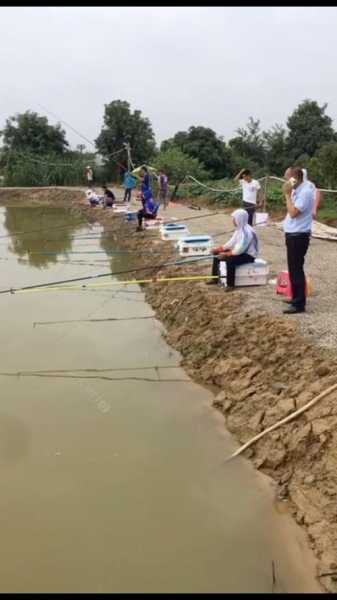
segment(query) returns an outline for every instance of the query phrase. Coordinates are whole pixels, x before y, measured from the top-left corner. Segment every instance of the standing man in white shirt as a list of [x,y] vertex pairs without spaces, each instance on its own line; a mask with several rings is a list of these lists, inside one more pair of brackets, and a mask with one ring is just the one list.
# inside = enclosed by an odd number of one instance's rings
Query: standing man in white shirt
[[89,166],[87,166],[85,170],[85,174],[89,188],[90,187],[93,185],[93,171],[91,167]]
[[256,209],[257,201],[260,193],[261,187],[260,183],[257,180],[253,179],[251,173],[249,169],[242,169],[234,179],[239,182],[242,188],[242,208],[246,210],[248,214],[248,224],[253,227],[253,221]]
[[283,311],[286,314],[292,314],[305,312],[306,303],[305,286],[304,259],[309,246],[312,224],[315,199],[315,189],[312,183],[304,180],[302,168],[295,167],[290,169],[288,173],[289,179],[283,185],[283,192],[286,199],[287,215],[283,223],[287,252],[288,271],[292,289],[292,299],[289,303],[289,308]]

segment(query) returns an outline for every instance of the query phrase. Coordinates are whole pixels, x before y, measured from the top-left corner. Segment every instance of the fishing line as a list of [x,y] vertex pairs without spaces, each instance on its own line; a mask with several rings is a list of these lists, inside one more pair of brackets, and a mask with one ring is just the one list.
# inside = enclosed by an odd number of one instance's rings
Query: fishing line
[[96,151],[96,147],[94,142],[83,135],[78,131],[70,125],[70,124],[63,120],[61,118],[51,111],[50,111],[40,103],[38,102],[36,103],[45,111],[53,116],[57,119],[62,123],[69,127],[72,131],[78,135],[83,139],[93,146]]
[[[94,142],[82,134],[68,123],[60,118],[57,114],[49,110],[40,103],[36,103],[46,112],[51,115],[59,121],[68,127],[75,133],[94,147],[97,154],[97,148],[95,142]],[[125,147],[122,148],[106,156],[109,158],[114,156],[126,150]]]
[[[50,369],[38,370],[20,371],[9,373],[7,375],[17,376],[35,374],[55,374],[59,373],[61,374],[65,373],[92,372],[98,373],[109,372],[136,371],[150,370],[171,369],[176,369],[181,368],[180,365],[152,365],[154,366],[134,367],[120,367],[97,369],[97,368],[63,369]],[[2,375],[5,373],[0,373]]]
[[84,166],[84,163],[88,161],[85,158],[81,159],[81,162],[67,163],[55,163],[41,160],[41,159],[33,158],[28,154],[29,153],[25,154],[16,150],[15,153],[19,158],[22,157],[25,161],[29,161],[34,163],[41,164],[47,166],[66,167],[79,168],[80,166],[82,169],[82,162]]
[[[211,279],[218,279],[217,275],[200,275],[195,276],[186,276],[163,278],[143,279],[135,279],[122,282],[127,285],[132,285],[154,283],[193,281],[199,281]],[[29,289],[19,289],[16,291],[11,292],[14,293],[29,293],[59,291],[63,291],[88,288],[94,288],[111,286],[116,285],[120,285],[121,281],[112,281],[114,282],[91,284],[79,286],[75,285],[71,286],[53,286]]]
[[[107,381],[135,381],[154,382],[158,383],[181,382],[190,382],[190,380],[188,379],[177,378],[173,379],[160,379],[156,378],[132,376],[118,377],[101,376],[97,375],[87,376],[66,375],[56,374],[29,373],[25,374],[20,374],[19,376],[28,377],[52,378],[73,379],[95,379]],[[18,377],[18,375],[12,373],[0,372],[0,376]]]
[[10,234],[0,235],[0,239],[12,237],[18,235],[24,235],[32,233],[38,233],[46,231],[49,231],[57,229],[63,229],[74,228],[78,225],[89,226],[88,221],[80,221],[71,225],[57,226],[56,226],[44,229],[31,230],[25,231],[19,231],[11,232]]
[[[19,231],[12,232],[4,235],[0,235],[0,239],[9,238],[18,235],[27,235],[31,233],[38,233],[45,232],[57,229],[63,229],[74,228],[78,225],[81,225],[91,227],[87,220],[83,220],[85,221],[80,221],[71,225],[59,226],[52,227],[33,230]],[[209,216],[213,216],[222,214],[224,213],[208,213],[205,215],[199,215],[182,219],[182,221],[187,221],[195,219],[205,218]],[[115,228],[108,232],[102,232],[102,235],[105,237],[114,232],[119,231],[119,228]],[[126,213],[114,213],[114,216],[126,216]],[[177,218],[175,217],[163,222],[167,222]],[[53,240],[45,240],[48,241],[55,241]]]
[[[40,252],[29,252],[30,255],[50,256],[67,255],[78,254],[82,255],[93,254],[105,254],[109,256],[120,255],[129,255],[134,253],[130,251],[103,251],[95,250],[93,251],[75,251],[53,252],[46,251]],[[161,255],[161,252],[144,251],[142,252],[137,252],[137,257],[142,255],[146,256],[150,256]]]
[[[56,281],[48,283],[39,284],[27,286],[23,286],[19,288],[9,288],[4,290],[0,290],[0,294],[10,293],[13,294],[19,292],[37,289],[49,288],[63,284],[71,283],[79,281],[85,281],[105,277],[113,276],[122,275],[130,273],[146,271],[164,268],[167,267],[174,266],[182,262],[186,263],[191,261],[190,259],[182,261],[166,262],[151,266],[147,266],[119,271],[74,278]],[[117,283],[121,286],[121,282],[112,282],[112,285]],[[144,282],[148,282],[151,280],[144,280]]]
[[33,322],[33,329],[38,325],[48,325],[61,324],[81,322],[86,322],[90,323],[95,322],[113,322],[128,321],[135,320],[154,319],[155,315],[150,316],[127,317],[123,318],[105,318],[83,319],[65,320],[53,321]]

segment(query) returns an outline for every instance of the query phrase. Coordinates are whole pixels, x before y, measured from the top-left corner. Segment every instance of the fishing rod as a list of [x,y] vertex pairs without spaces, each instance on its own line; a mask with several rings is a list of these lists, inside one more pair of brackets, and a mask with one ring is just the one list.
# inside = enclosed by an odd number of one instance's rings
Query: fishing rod
[[50,111],[40,103],[38,101],[37,103],[42,109],[48,113],[53,116],[68,127],[75,133],[80,136],[83,140],[87,141],[90,144],[96,149],[95,143],[91,140],[89,139],[74,128],[68,123],[60,118],[60,117],[51,111]]
[[14,161],[15,159],[15,155],[19,157],[20,159],[20,157],[26,161],[28,161],[32,162],[36,164],[41,164],[45,166],[68,167],[72,167],[83,168],[83,166],[88,159],[82,158],[81,162],[67,163],[57,163],[46,161],[36,158],[31,157],[28,153],[26,154],[15,149],[14,154]]
[[58,374],[68,373],[89,372],[101,373],[108,372],[136,371],[152,370],[169,369],[176,369],[181,368],[180,365],[152,365],[154,366],[134,367],[124,367],[104,368],[100,369],[94,368],[67,369],[51,369],[23,371],[19,371],[11,373],[11,375],[19,376],[23,375],[34,374],[49,374],[53,373]]
[[[218,275],[195,275],[193,276],[182,276],[162,278],[142,279],[135,279],[123,281],[123,285],[134,285],[154,283],[179,282],[186,281],[200,281],[212,279],[218,279]],[[20,289],[11,293],[30,293],[43,292],[66,291],[76,290],[81,289],[80,290],[94,288],[107,287],[121,284],[121,281],[112,281],[114,282],[102,283],[77,285],[61,286],[57,287],[57,286],[44,287],[31,289]]]
[[[60,118],[57,114],[50,111],[40,103],[37,103],[44,111],[53,116],[59,121],[71,129],[71,130],[82,138],[95,148],[95,153],[97,153],[97,148],[95,142],[92,141],[82,134],[68,123]],[[126,167],[111,157],[115,156],[121,152],[125,152],[126,148],[124,147],[120,149],[108,155],[107,154],[107,158],[111,158],[114,162],[124,169]]]
[[[67,251],[51,252],[47,251],[37,252],[27,252],[31,256],[66,256],[75,254],[80,255],[104,254],[108,256],[116,256],[133,255],[134,253],[130,251],[109,251],[91,250],[89,251]],[[146,252],[145,250],[141,252],[137,252],[137,256],[158,256],[162,254],[161,252],[151,251]]]
[[[75,227],[78,225],[88,225],[88,220],[83,220],[85,221],[80,221],[71,225],[60,226],[56,226],[48,228],[36,229],[37,230],[18,231],[12,232],[9,234],[0,235],[0,239],[9,238],[16,235],[27,235],[31,233],[40,233],[45,231],[49,231],[57,229],[65,229]],[[213,216],[218,215],[223,213],[219,213],[208,213],[205,215],[199,215],[182,219],[180,220],[187,221],[195,219],[205,218],[209,216]],[[109,232],[102,232],[102,235],[105,237],[109,236]],[[116,213],[115,216],[125,216],[124,212],[120,214]],[[112,233],[120,230],[116,228],[111,230]],[[45,240],[48,241],[55,241],[53,240]],[[169,222],[169,219],[166,221]]]
[[138,320],[151,319],[155,318],[155,314],[150,316],[127,317],[121,318],[117,318],[113,317],[105,318],[83,319],[63,320],[55,321],[51,321],[33,322],[33,328],[39,325],[44,325],[65,324],[70,323],[89,322],[87,323],[96,322],[118,322],[123,321]]
[[[171,379],[164,379],[145,377],[131,376],[117,377],[113,377],[98,375],[70,375],[56,374],[34,373],[28,373],[26,374],[22,374],[19,376],[28,377],[53,378],[61,378],[84,379],[96,379],[108,381],[139,381],[160,383],[179,382],[190,382],[190,379],[177,378]],[[0,372],[0,376],[17,377],[16,373],[4,372]]]
[[[4,290],[0,290],[0,294],[6,294],[8,293],[13,294],[24,291],[47,288],[51,289],[55,286],[81,281],[86,281],[106,277],[116,276],[131,273],[147,271],[169,267],[178,265],[182,263],[196,262],[188,258],[188,260],[168,262],[146,267],[147,266],[125,270],[87,276],[55,281],[53,282],[19,287],[21,288],[9,288]],[[120,281],[116,282],[111,282],[117,284],[121,285]],[[144,280],[144,282],[148,282],[148,280]],[[200,257],[204,259],[206,257]],[[135,283],[139,283],[136,280]]]

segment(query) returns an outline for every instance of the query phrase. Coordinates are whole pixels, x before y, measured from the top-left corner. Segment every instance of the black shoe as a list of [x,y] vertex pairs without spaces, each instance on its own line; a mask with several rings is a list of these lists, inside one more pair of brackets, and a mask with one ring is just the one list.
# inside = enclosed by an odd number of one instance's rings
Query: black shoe
[[139,226],[136,228],[136,230],[137,232],[142,231],[143,231],[143,228]]
[[207,280],[206,285],[216,285],[218,284],[218,280],[212,279],[208,281]]
[[284,310],[283,311],[284,314],[290,314],[303,313],[305,312],[305,308],[298,308],[292,305],[293,306],[288,306],[290,307]]
[[226,293],[231,292],[235,290],[235,287],[230,286],[226,286],[224,290]]
[[286,304],[292,305],[293,300],[292,302],[292,300],[283,299],[282,302]]

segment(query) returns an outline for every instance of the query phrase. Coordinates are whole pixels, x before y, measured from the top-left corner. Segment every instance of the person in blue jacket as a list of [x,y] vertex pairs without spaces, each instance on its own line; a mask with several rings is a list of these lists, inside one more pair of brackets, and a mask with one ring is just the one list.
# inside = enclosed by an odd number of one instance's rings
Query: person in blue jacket
[[151,191],[148,189],[142,193],[142,200],[143,208],[139,210],[137,214],[138,222],[138,226],[136,231],[142,231],[142,223],[144,218],[149,219],[155,219],[159,208],[159,204],[154,202]]
[[131,197],[132,191],[135,187],[137,182],[136,178],[131,175],[129,171],[125,171],[124,177],[123,184],[125,188],[125,192],[123,201],[127,203],[127,202],[131,203]]
[[146,166],[143,166],[142,169],[142,180],[141,189],[142,193],[146,191],[146,190],[150,190],[150,178],[148,170]]

